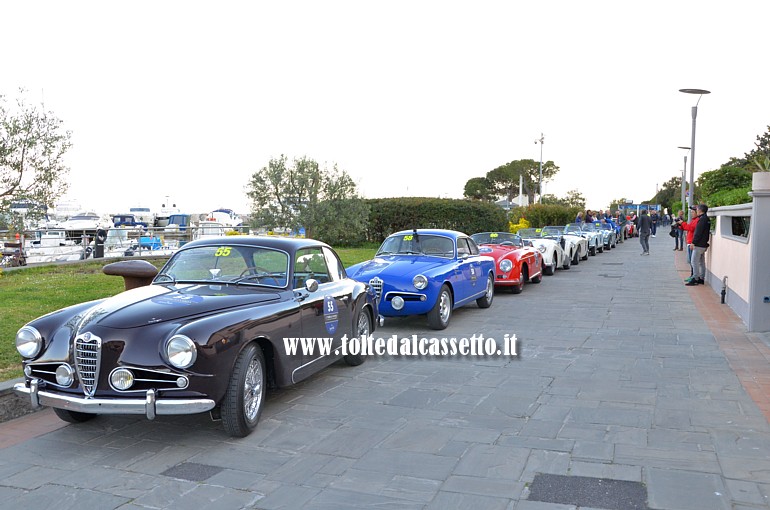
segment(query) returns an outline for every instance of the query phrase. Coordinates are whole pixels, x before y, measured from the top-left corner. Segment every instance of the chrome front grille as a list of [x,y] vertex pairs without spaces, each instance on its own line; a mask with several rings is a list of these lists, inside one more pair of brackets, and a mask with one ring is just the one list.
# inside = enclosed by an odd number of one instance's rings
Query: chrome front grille
[[76,370],[84,392],[87,397],[93,396],[96,390],[96,385],[98,381],[101,352],[101,339],[90,333],[85,333],[76,337],[74,351]]
[[373,288],[376,294],[377,298],[381,298],[383,284],[383,280],[378,277],[374,277],[369,281],[369,285]]

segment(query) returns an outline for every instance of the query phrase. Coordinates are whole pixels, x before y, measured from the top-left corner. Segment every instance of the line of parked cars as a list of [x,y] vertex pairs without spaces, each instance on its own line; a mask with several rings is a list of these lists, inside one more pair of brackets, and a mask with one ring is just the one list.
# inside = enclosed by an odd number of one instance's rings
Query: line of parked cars
[[[232,437],[245,437],[257,426],[265,401],[266,388],[293,385],[341,359],[353,366],[365,361],[361,354],[341,350],[343,338],[362,338],[372,334],[385,318],[424,314],[431,329],[446,329],[454,309],[474,302],[481,310],[492,306],[496,288],[521,292],[525,283],[539,284],[545,275],[551,275],[615,245],[615,237],[604,238],[604,230],[570,225],[519,232],[486,232],[469,235],[450,230],[416,229],[394,233],[385,239],[373,259],[345,268],[331,246],[311,239],[246,236],[231,236],[193,241],[180,248],[159,271],[144,260],[123,261],[127,283],[150,266],[152,281],[109,298],[74,305],[31,321],[18,331],[15,344],[23,360],[25,379],[13,388],[36,407],[50,405],[61,419],[77,424],[101,414],[134,414],[153,419],[157,416],[209,412]],[[290,343],[299,350],[290,353]]]

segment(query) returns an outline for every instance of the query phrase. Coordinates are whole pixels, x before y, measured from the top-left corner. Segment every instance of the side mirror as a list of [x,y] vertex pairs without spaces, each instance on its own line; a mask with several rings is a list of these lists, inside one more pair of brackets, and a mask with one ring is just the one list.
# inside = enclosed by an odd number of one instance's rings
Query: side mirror
[[312,278],[310,278],[305,281],[305,288],[308,292],[312,293],[317,291],[319,286],[319,282]]

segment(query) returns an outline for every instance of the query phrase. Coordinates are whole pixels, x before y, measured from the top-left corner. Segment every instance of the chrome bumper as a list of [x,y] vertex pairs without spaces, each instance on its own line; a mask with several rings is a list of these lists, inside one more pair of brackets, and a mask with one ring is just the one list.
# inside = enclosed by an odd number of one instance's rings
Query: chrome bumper
[[78,412],[97,414],[123,414],[144,415],[151,420],[158,415],[179,415],[200,413],[208,411],[214,408],[216,404],[212,399],[164,399],[158,400],[155,390],[148,390],[143,398],[89,398],[58,394],[39,389],[38,379],[34,379],[29,382],[29,387],[24,383],[18,383],[14,385],[13,390],[19,396],[29,398],[33,408],[48,406]]

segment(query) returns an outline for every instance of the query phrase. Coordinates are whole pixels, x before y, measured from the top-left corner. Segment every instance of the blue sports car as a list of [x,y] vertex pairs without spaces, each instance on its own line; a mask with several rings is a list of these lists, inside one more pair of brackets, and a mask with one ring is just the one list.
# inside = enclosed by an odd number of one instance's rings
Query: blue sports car
[[403,316],[426,314],[429,327],[439,330],[446,328],[454,308],[462,306],[475,300],[480,308],[488,308],[493,301],[495,278],[495,263],[492,257],[480,255],[478,247],[470,237],[457,231],[433,229],[416,229],[394,233],[383,242],[374,259],[351,266],[347,271],[349,277],[369,284],[376,290],[379,301],[379,313],[384,316]]

